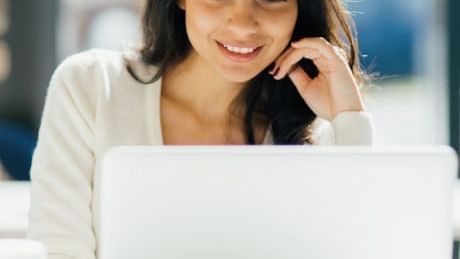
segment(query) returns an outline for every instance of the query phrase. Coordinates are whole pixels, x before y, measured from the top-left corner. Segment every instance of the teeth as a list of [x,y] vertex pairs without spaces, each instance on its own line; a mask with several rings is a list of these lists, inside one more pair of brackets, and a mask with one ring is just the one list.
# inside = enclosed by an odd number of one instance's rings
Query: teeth
[[246,54],[254,52],[254,50],[257,48],[241,48],[225,45],[224,46],[225,48],[232,52]]

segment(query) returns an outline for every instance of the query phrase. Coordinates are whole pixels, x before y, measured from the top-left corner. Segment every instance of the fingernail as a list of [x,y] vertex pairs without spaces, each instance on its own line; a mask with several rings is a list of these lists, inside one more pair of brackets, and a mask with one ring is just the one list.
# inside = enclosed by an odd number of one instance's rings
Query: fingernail
[[275,77],[276,77],[279,71],[279,67],[275,68],[277,69],[271,74]]
[[275,64],[277,63],[272,63],[270,66],[271,68],[269,72],[270,74],[273,73],[273,72],[277,65]]

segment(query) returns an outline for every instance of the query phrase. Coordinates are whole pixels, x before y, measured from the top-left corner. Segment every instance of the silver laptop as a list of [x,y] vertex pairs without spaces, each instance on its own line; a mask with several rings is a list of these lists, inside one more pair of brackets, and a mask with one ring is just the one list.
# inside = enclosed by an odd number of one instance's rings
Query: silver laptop
[[457,171],[457,157],[454,151],[446,147],[410,148],[276,146],[192,147],[150,146],[146,147],[120,147],[110,150],[103,160],[100,178],[96,185],[100,190],[100,213],[98,255],[100,259],[315,259],[452,259],[452,199]]

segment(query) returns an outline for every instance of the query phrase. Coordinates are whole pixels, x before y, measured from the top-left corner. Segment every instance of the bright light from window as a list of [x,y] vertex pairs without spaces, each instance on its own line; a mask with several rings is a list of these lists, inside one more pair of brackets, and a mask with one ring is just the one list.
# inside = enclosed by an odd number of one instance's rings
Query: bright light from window
[[84,49],[96,48],[100,48],[116,50],[120,50],[123,42],[128,41],[136,40],[140,39],[139,34],[139,18],[137,14],[129,9],[118,7],[114,7],[102,11],[95,16],[90,23],[89,30],[84,45]]

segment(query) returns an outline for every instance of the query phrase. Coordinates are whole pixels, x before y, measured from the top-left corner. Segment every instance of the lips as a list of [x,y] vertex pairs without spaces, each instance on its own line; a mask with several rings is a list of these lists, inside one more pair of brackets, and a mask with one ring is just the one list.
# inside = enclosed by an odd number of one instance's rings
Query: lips
[[[255,59],[259,54],[263,48],[264,46],[261,44],[244,44],[222,43],[218,41],[216,41],[217,44],[219,49],[224,56],[231,61],[240,63],[249,62]],[[228,46],[243,48],[255,49],[253,52],[249,53],[241,53],[233,52],[224,47],[224,44]]]
[[226,42],[216,41],[222,45],[230,46],[240,48],[247,48],[254,49],[259,48],[263,46],[263,44],[257,43],[245,43],[247,44],[238,43]]

